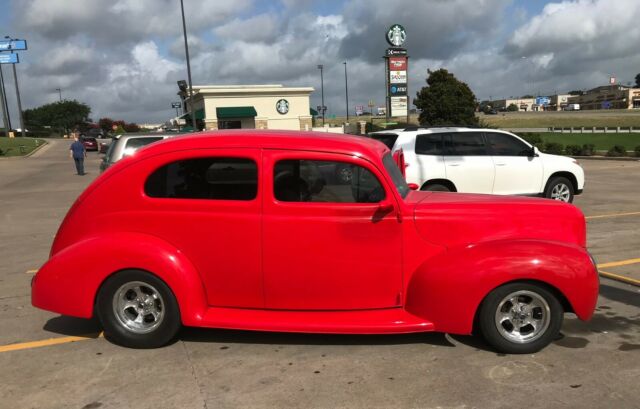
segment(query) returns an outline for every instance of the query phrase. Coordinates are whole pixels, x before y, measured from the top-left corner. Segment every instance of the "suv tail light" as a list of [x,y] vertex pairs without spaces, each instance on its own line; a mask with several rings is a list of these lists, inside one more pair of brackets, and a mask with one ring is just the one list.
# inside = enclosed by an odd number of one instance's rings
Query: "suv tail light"
[[405,171],[406,165],[403,150],[399,149],[394,152],[392,157],[394,161],[397,165],[401,172],[403,177],[407,176]]

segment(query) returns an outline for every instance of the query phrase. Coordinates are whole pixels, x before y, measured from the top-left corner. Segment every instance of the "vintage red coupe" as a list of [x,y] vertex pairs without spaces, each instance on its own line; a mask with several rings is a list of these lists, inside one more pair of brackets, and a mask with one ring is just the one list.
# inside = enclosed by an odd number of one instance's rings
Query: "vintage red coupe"
[[33,279],[32,305],[65,315],[88,318],[97,314],[109,339],[129,347],[159,347],[170,341],[182,325],[188,326],[266,331],[367,334],[439,331],[456,334],[470,334],[477,329],[496,350],[511,353],[529,353],[541,349],[557,337],[566,311],[586,320],[593,316],[599,283],[596,267],[586,248],[585,217],[573,205],[542,199],[415,191],[410,190],[385,144],[363,137],[309,133],[242,130],[213,132],[175,138],[151,145],[114,165],[92,183],[71,207],[56,236],[49,259]]

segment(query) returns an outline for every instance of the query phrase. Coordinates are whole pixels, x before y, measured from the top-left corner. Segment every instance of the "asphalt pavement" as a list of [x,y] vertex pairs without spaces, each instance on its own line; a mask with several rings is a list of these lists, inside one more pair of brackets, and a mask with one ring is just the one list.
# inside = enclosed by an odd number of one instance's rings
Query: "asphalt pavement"
[[[86,162],[87,176],[76,176],[73,162],[68,157],[69,141],[54,141],[29,158],[0,159],[0,339],[0,408],[256,408],[279,407],[332,408],[547,408],[552,407],[591,408],[639,408],[638,383],[640,376],[640,288],[603,278],[598,308],[593,319],[587,324],[567,314],[560,339],[541,352],[531,355],[511,356],[495,353],[478,338],[437,334],[356,336],[287,334],[184,328],[175,344],[157,350],[133,350],[115,346],[100,336],[100,326],[94,321],[62,317],[30,306],[30,281],[34,270],[46,261],[56,229],[78,194],[98,175],[99,154],[90,153]],[[575,201],[587,216],[589,248],[608,272],[640,281],[640,249],[640,162],[584,161],[587,181],[585,193]],[[97,249],[90,256],[99,263],[101,258],[111,256],[108,249]]]

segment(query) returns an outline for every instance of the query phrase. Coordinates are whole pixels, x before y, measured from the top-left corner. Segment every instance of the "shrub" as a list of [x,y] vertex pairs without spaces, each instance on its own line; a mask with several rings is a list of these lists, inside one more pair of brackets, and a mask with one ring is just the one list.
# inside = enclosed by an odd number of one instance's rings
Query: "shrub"
[[611,148],[610,148],[606,154],[606,156],[613,157],[617,157],[626,156],[627,152],[625,147],[620,145],[616,145]]
[[538,133],[520,133],[519,136],[521,137],[531,144],[539,148],[540,148],[544,146],[544,142],[540,134]]
[[566,154],[570,155],[571,156],[581,156],[583,153],[583,148],[579,145],[567,145],[565,149]]
[[561,144],[556,142],[549,142],[544,144],[544,151],[545,153],[554,154],[559,154],[557,155],[563,154],[564,148],[565,147]]
[[585,144],[582,146],[582,150],[581,155],[584,156],[593,156],[595,153],[595,145],[593,144]]
[[636,157],[640,157],[640,145],[635,147],[634,152]]
[[511,112],[515,112],[519,111],[519,109],[517,105],[513,103],[507,107],[507,111]]

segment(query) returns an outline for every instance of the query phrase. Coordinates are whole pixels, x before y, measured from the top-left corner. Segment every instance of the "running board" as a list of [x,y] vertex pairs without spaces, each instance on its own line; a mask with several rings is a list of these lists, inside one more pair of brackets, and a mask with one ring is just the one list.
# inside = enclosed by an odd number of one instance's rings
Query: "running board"
[[433,323],[415,316],[400,308],[350,311],[304,311],[264,310],[229,308],[210,307],[197,325],[202,327],[275,332],[369,334],[428,332],[434,330]]

